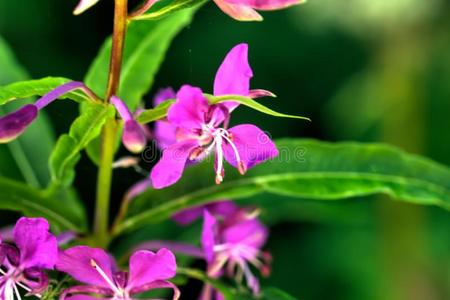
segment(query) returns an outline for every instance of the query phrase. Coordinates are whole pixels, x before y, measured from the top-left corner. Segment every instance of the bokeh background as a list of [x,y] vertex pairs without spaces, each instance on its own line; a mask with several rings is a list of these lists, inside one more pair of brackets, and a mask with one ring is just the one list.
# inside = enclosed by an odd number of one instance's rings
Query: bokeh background
[[[252,122],[271,133],[273,137],[309,137],[332,141],[348,140],[390,143],[411,152],[426,156],[450,166],[450,2],[446,0],[311,0],[306,4],[284,11],[264,13],[265,21],[261,23],[238,23],[221,13],[212,2],[200,10],[193,23],[176,38],[158,75],[155,86],[146,98],[148,105],[158,88],[189,83],[211,91],[215,72],[227,51],[238,42],[247,42],[250,47],[250,61],[255,74],[252,87],[271,90],[279,96],[276,100],[267,99],[269,106],[279,111],[304,115],[313,119],[312,123],[286,119],[275,119],[243,108],[233,115],[233,123]],[[283,289],[300,299],[359,299],[416,300],[450,299],[450,214],[441,209],[394,202],[380,196],[325,203],[317,203],[307,199],[293,208],[282,198],[277,199],[280,214],[263,213],[264,220],[273,226],[268,247],[274,255],[273,274],[263,282]],[[81,80],[104,39],[111,31],[112,1],[104,0],[80,17],[70,15],[77,0],[1,0],[0,5],[0,35],[12,48],[17,58],[31,77],[60,76]],[[76,185],[88,208],[93,206],[95,179],[95,167],[85,156],[77,169]],[[65,133],[78,110],[75,104],[57,103],[48,108],[48,113],[56,134]],[[142,176],[130,170],[119,170],[114,179],[114,196],[116,203],[128,186]],[[0,174],[24,180],[4,148],[0,148]],[[136,241],[153,237],[176,236],[181,230],[167,223],[163,230],[143,231],[136,235]],[[5,225],[17,217],[11,213],[1,213],[0,222]],[[9,74],[1,74],[5,68],[0,65],[0,79],[5,85]],[[274,200],[264,195],[247,202]],[[130,0],[132,5],[139,2]]]

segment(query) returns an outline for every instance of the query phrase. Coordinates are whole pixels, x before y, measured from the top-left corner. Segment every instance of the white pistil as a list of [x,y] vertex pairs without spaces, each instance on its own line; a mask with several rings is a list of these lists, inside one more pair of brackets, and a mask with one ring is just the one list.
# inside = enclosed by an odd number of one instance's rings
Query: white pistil
[[216,147],[217,159],[216,178],[216,184],[220,184],[223,180],[223,174],[222,176],[223,168],[223,157],[222,140],[222,136],[220,135],[216,135],[214,139],[215,139]]
[[226,130],[222,128],[219,129],[219,131],[221,136],[229,143],[233,150],[236,160],[239,172],[243,175],[246,171],[246,169],[245,165],[241,159],[239,152],[235,144],[229,137],[229,132]]
[[12,284],[13,287],[17,298],[20,300],[21,300],[21,297],[16,285],[14,284]]
[[123,293],[111,280],[101,268],[92,258],[90,261],[91,266],[92,266],[100,275],[110,287],[114,292],[115,294],[119,296],[123,296]]

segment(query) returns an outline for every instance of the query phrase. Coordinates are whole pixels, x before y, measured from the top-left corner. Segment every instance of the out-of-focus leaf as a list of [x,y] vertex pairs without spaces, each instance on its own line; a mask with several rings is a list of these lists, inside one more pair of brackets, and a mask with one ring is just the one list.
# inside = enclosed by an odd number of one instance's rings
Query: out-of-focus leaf
[[[16,82],[10,84],[6,86],[0,87],[0,106],[14,100],[32,97],[33,96],[41,96],[49,92],[59,86],[72,80],[66,78],[56,77],[46,77],[41,79]],[[71,92],[67,93],[59,98],[66,99],[70,99],[78,102],[91,101],[91,98],[81,91],[76,90]]]
[[134,21],[146,21],[153,20],[168,16],[180,10],[190,8],[199,4],[206,2],[206,0],[176,0],[161,8],[144,14],[136,17],[131,18]]
[[[38,117],[19,138],[5,145],[0,145],[1,160],[0,167],[0,173],[2,176],[24,180],[30,185],[34,187],[42,187],[49,183],[50,177],[50,173],[48,169],[48,159],[55,141],[54,133],[45,112],[41,112]],[[6,42],[0,36],[0,77],[0,85],[7,84],[16,81],[24,80],[28,78],[27,72],[22,67],[16,59]],[[19,103],[13,103],[0,107],[0,114],[11,112],[15,110],[25,103],[30,103],[33,101],[28,99]]]
[[89,104],[79,117],[73,123],[68,134],[64,134],[59,138],[55,148],[50,157],[50,167],[53,183],[61,184],[66,186],[71,184],[75,175],[74,167],[80,158],[80,153],[88,144],[91,141],[99,135],[104,124],[108,118],[114,117],[115,113],[113,106],[107,106],[100,104]]
[[268,288],[263,289],[262,293],[262,297],[257,299],[272,300],[298,300],[298,299],[277,288],[270,287]]
[[[132,22],[129,26],[127,34],[123,62],[119,96],[128,105],[131,110],[135,110],[145,93],[151,88],[156,74],[174,37],[186,26],[190,23],[195,12],[196,7],[180,11],[157,22],[153,21],[145,22]],[[102,47],[100,52],[91,66],[85,78],[85,83],[99,95],[103,95],[105,91],[107,80],[111,47],[111,39],[109,38]]]
[[86,223],[83,212],[75,202],[71,201],[72,197],[60,197],[56,198],[50,197],[48,193],[33,189],[24,184],[0,177],[0,209],[18,211],[27,216],[34,217],[44,217],[54,226],[60,231],[65,230],[71,230],[82,233],[85,229]]
[[116,233],[137,228],[143,225],[162,221],[182,209],[208,202],[223,199],[240,199],[264,192],[292,197],[293,201],[302,201],[294,198],[303,198],[319,200],[335,200],[380,193],[390,195],[393,199],[426,205],[436,205],[450,209],[450,169],[425,158],[406,153],[393,147],[379,144],[343,143],[334,144],[312,140],[303,140],[285,139],[277,142],[281,156],[252,169],[244,176],[237,175],[237,171],[227,170],[225,181],[220,185],[213,185],[213,167],[205,162],[188,168],[180,181],[172,187],[160,190],[149,189],[132,201],[127,218],[115,229]]

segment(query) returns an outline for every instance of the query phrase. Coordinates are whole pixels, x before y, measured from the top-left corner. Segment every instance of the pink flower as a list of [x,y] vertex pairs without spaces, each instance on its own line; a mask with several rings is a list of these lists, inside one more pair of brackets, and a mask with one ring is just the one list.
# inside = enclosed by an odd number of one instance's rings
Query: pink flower
[[92,300],[99,299],[90,295],[94,294],[104,296],[100,299],[131,300],[133,295],[140,294],[153,289],[169,288],[174,291],[173,300],[179,299],[180,294],[178,288],[173,284],[166,280],[175,276],[176,272],[176,263],[174,254],[166,249],[161,249],[156,253],[144,250],[136,251],[130,258],[128,272],[119,271],[113,258],[103,250],[98,248],[92,248],[85,246],[77,246],[61,252],[56,267],[57,269],[70,275],[76,280],[85,284],[68,288],[64,290],[60,298],[62,300]]
[[14,295],[20,300],[19,289],[25,289],[28,293],[37,295],[46,289],[48,285],[48,278],[43,269],[52,269],[56,263],[58,254],[57,241],[55,237],[49,233],[49,224],[44,218],[27,218],[23,217],[17,221],[13,231],[14,244],[8,244],[0,242],[0,299],[14,299]]
[[261,21],[263,20],[262,16],[255,10],[269,11],[273,10],[277,10],[285,8],[305,2],[305,0],[213,0],[221,10],[228,15],[233,18],[240,21]]

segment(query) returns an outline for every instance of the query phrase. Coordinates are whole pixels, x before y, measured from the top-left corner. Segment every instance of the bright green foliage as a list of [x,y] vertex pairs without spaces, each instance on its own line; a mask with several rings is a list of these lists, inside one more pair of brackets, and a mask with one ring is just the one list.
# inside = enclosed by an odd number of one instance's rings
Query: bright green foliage
[[159,9],[153,10],[152,8],[151,11],[140,16],[134,17],[133,20],[146,21],[154,20],[162,18],[174,13],[180,10],[190,8],[197,5],[202,4],[206,2],[206,0],[175,0]]
[[395,199],[421,204],[436,205],[450,209],[450,169],[426,159],[406,153],[393,147],[377,144],[342,143],[333,144],[311,140],[302,140],[287,139],[278,141],[277,145],[281,155],[274,160],[251,169],[245,176],[241,176],[230,170],[226,174],[225,182],[216,186],[212,181],[213,167],[206,163],[199,164],[188,169],[180,182],[173,186],[162,190],[150,190],[133,200],[128,218],[121,224],[119,230],[130,230],[146,224],[162,221],[181,209],[220,199],[238,199],[248,197],[263,192],[292,197],[292,201],[301,201],[294,198],[304,198],[320,200],[335,200],[380,193],[386,194]]
[[[35,80],[21,81],[17,82],[1,87],[0,88],[0,106],[11,101],[19,99],[28,98],[34,96],[41,96],[49,92],[59,86],[72,80],[66,78],[56,77],[46,77],[46,78]],[[67,93],[60,98],[65,99],[70,99],[81,103],[85,101],[89,101],[93,100],[82,91],[73,91],[68,93]]]
[[[132,111],[138,106],[144,96],[152,86],[156,74],[174,37],[186,26],[190,23],[197,8],[191,8],[173,14],[157,22],[152,21],[146,22],[134,22],[130,24],[128,29],[122,68],[122,72],[120,88],[120,96]],[[85,79],[85,83],[95,92],[100,95],[104,95],[107,80],[111,47],[111,39],[109,38],[102,47],[97,57],[91,67]]]
[[88,144],[91,141],[99,135],[102,127],[108,118],[112,118],[115,114],[115,109],[111,106],[107,106],[100,104],[89,104],[79,117],[73,123],[68,134],[64,134],[59,138],[56,146],[50,157],[50,168],[52,176],[52,183],[61,184],[66,186],[71,184],[75,176],[75,172],[74,168],[80,157],[80,153]]

